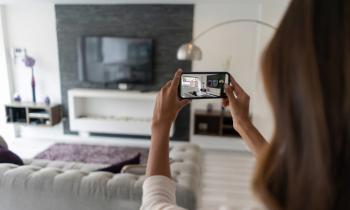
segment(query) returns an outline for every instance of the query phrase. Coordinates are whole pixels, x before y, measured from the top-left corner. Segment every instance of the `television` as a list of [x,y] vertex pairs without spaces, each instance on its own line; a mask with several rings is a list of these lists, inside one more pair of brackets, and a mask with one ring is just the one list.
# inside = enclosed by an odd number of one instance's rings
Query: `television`
[[111,83],[142,84],[148,84],[152,82],[152,71],[153,49],[153,42],[151,39],[133,38],[111,37],[84,36],[78,39],[78,68],[80,81],[107,84]]

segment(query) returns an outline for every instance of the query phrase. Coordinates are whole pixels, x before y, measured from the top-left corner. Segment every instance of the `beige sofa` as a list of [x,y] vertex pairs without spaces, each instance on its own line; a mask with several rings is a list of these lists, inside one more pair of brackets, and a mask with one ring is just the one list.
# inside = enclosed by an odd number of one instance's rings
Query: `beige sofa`
[[[106,165],[71,163],[57,161],[35,160],[25,160],[25,166],[20,166],[9,164],[0,164],[0,201],[2,210],[112,210],[138,210],[141,204],[142,192],[142,186],[145,176],[127,173],[119,174],[114,174],[106,172],[95,172],[93,171]],[[171,165],[172,176],[177,184],[177,201],[179,205],[191,210],[196,209],[198,191],[199,191],[201,172],[201,152],[198,146],[190,144],[185,144],[171,149],[170,156],[173,161]]]

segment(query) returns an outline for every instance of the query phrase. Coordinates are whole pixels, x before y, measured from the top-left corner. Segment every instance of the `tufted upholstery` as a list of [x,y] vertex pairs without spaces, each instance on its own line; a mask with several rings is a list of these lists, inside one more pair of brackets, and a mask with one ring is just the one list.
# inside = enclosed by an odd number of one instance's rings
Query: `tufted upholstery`
[[[145,177],[131,174],[114,174],[106,172],[92,172],[92,171],[104,166],[95,164],[69,163],[58,161],[32,160],[25,160],[26,165],[21,167],[11,164],[0,164],[0,201],[2,210],[21,210],[25,209],[30,210],[70,210],[74,209],[95,210],[138,210],[141,203],[142,193],[142,185]],[[196,205],[196,200],[201,172],[200,164],[201,162],[200,149],[194,145],[187,144],[179,146],[173,148],[170,153],[170,157],[176,161],[170,165],[173,178],[178,184],[177,191],[177,196],[178,204],[186,208],[195,210]]]
[[109,166],[105,164],[91,164],[75,162],[55,161],[46,160],[36,159],[26,159],[24,160],[23,160],[25,165],[29,165],[36,166],[43,168],[55,168],[63,170],[73,170],[73,169],[85,171],[93,171],[105,167]]

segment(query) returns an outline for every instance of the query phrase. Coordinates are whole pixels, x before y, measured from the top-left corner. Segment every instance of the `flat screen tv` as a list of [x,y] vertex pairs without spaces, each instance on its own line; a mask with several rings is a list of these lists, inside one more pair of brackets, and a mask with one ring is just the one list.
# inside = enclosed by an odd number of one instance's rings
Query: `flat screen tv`
[[78,61],[79,79],[82,81],[96,83],[105,83],[103,84],[114,83],[141,84],[148,84],[152,82],[152,71],[153,49],[153,43],[151,39],[108,37],[107,37],[85,36],[78,39]]

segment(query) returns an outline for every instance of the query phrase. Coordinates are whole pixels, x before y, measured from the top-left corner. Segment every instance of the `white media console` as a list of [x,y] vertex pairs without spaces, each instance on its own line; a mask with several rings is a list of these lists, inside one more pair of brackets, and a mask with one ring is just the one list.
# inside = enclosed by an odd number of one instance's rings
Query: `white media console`
[[[121,91],[111,90],[89,89],[72,89],[68,91],[69,118],[70,130],[79,132],[83,136],[87,136],[91,133],[118,134],[129,135],[151,136],[151,121],[153,113],[156,96],[156,92],[150,92],[144,93],[136,91]],[[173,136],[173,125],[170,134],[170,136]]]

